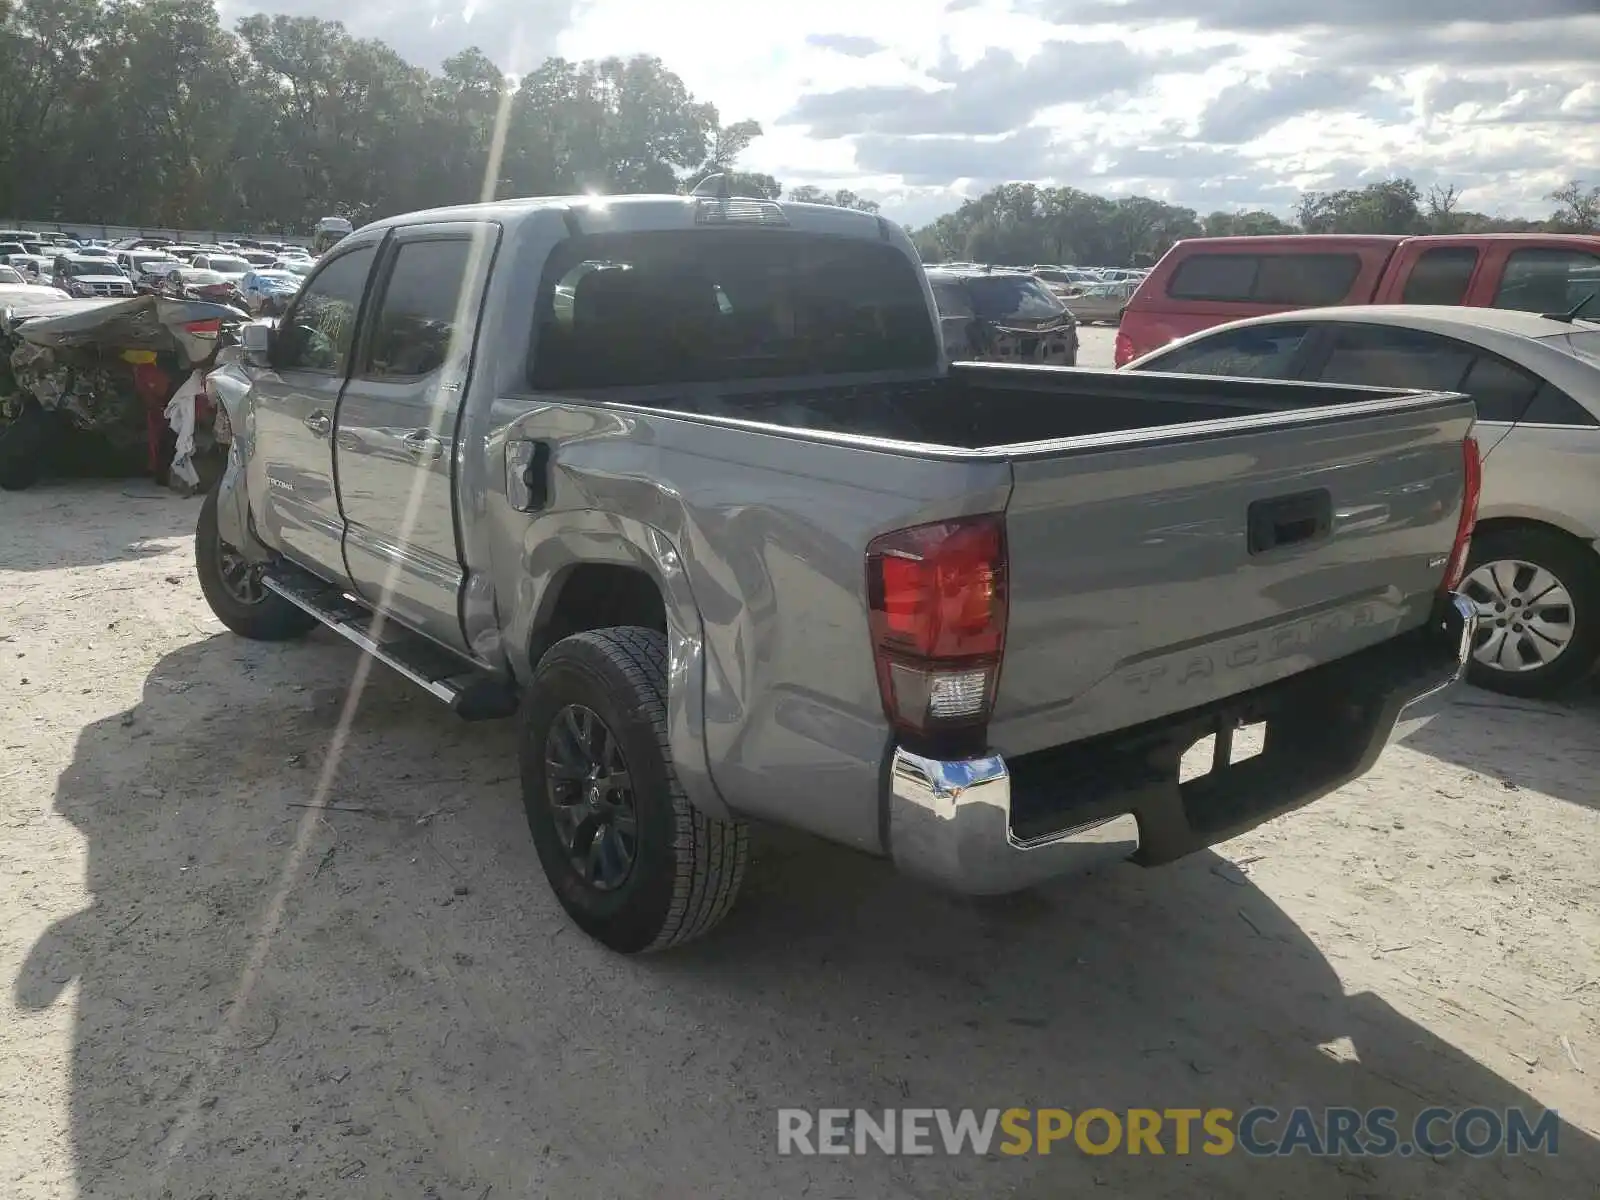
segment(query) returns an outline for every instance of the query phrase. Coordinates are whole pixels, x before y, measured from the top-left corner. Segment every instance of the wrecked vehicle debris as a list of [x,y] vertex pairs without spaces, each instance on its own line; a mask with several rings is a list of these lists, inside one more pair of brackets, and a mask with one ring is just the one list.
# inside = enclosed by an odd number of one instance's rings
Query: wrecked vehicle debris
[[67,300],[10,308],[0,314],[0,356],[6,363],[0,375],[0,489],[20,490],[53,473],[127,474],[141,471],[187,495],[201,484],[195,461],[213,447],[213,408],[204,390],[204,374],[245,314],[224,304],[143,296],[119,300]]
[[939,313],[942,338],[948,360],[1029,363],[1075,367],[1078,353],[1077,323],[1073,314],[1049,288],[1027,272],[1002,269],[940,267],[926,270]]

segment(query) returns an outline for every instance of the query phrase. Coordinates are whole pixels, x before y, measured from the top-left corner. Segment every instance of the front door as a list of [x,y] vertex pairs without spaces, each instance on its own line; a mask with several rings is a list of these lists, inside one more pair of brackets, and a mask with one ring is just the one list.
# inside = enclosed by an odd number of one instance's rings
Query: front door
[[346,523],[344,553],[355,586],[367,601],[443,643],[466,650],[457,603],[464,576],[457,540],[453,488],[457,421],[466,384],[481,297],[498,228],[480,223],[444,223],[405,228],[394,235],[379,270],[368,333],[338,407],[335,437],[339,496]]
[[332,434],[339,397],[347,376],[362,301],[377,254],[377,241],[352,248],[324,262],[309,280],[278,328],[271,355],[271,366],[256,373],[250,394],[255,426],[255,450],[249,464],[249,493],[256,501],[255,515],[266,541],[290,557],[334,580],[346,578],[342,547],[343,526],[333,480]]

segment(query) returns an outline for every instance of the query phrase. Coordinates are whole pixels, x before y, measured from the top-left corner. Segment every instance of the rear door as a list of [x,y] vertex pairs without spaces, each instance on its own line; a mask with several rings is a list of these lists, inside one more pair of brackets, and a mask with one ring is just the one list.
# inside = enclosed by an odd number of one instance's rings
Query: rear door
[[1463,440],[1473,420],[1469,402],[1441,397],[1384,398],[1352,389],[1349,404],[1106,436],[1104,447],[1079,438],[1065,448],[1020,449],[1013,459],[1014,488],[1006,512],[1011,616],[990,741],[1008,757],[1144,722],[1243,692],[1380,643],[1427,621],[1454,537],[1463,494]]
[[453,490],[457,427],[489,259],[498,235],[498,226],[456,222],[405,227],[393,235],[379,270],[368,331],[358,352],[358,364],[338,406],[336,444],[338,490],[346,526],[344,551],[353,581],[364,598],[439,641],[466,650],[457,604],[464,573],[458,549]]
[[269,368],[256,373],[250,394],[257,438],[249,467],[249,492],[259,505],[256,514],[268,543],[329,578],[344,579],[343,525],[334,485],[332,435],[339,397],[350,369],[356,330],[378,249],[376,240],[351,248],[322,262],[278,327]]

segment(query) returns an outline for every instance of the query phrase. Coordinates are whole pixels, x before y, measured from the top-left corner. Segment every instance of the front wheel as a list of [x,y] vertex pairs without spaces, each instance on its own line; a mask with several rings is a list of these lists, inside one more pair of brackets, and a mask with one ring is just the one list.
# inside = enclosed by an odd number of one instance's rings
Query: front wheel
[[680,945],[709,931],[732,910],[749,857],[746,826],[709,817],[692,807],[676,776],[668,743],[666,699],[666,639],[660,632],[637,627],[616,627],[577,634],[554,645],[540,661],[523,713],[520,778],[530,830],[543,870],[564,910],[583,931],[615,951],[633,953]]
[[221,479],[207,493],[197,520],[195,546],[197,573],[203,595],[214,614],[235,634],[258,641],[284,641],[303,636],[317,624],[315,618],[280,595],[267,589],[262,581],[260,568],[250,563],[236,548],[223,541],[218,530],[217,513]]
[[1553,695],[1588,674],[1600,656],[1600,560],[1591,549],[1552,529],[1505,527],[1474,537],[1461,592],[1478,607],[1479,630],[1468,669],[1468,681],[1503,694],[1532,698]]

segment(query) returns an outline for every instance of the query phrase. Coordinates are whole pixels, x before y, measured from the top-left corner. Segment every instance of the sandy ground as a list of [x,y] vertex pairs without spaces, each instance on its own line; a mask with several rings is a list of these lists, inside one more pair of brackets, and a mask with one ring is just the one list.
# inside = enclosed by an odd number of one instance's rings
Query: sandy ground
[[[482,1199],[641,1197],[1039,1198],[1094,1194],[1148,1198],[1591,1197],[1600,1174],[1600,916],[1600,703],[1512,704],[1475,692],[1344,792],[1212,852],[1157,871],[1126,866],[1002,902],[968,903],[913,886],[871,860],[787,835],[761,833],[743,903],[716,936],[675,955],[625,961],[576,935],[545,888],[522,821],[508,723],[461,725],[403,680],[375,672],[331,776],[333,812],[307,811],[357,658],[327,636],[277,648],[239,641],[210,617],[192,577],[190,532],[198,506],[137,483],[51,486],[0,497],[0,824],[0,1186],[8,1200],[57,1197]],[[1186,1157],[778,1158],[778,1107],[1246,1106],[1559,1107],[1565,1118],[1557,1157],[1329,1160]]]
[[1112,325],[1079,326],[1079,352],[1077,365],[1085,367],[1114,367],[1114,361],[1116,328]]

